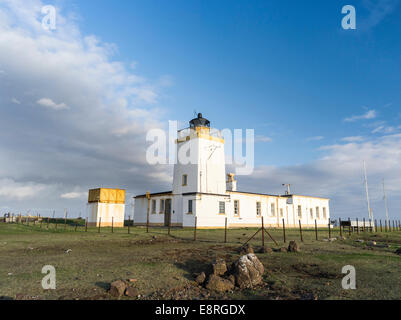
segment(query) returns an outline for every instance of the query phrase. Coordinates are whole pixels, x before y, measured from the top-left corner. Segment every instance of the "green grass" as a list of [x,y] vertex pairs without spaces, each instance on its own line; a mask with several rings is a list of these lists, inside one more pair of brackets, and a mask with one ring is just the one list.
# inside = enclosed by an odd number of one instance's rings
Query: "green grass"
[[[20,293],[31,299],[112,299],[107,293],[108,284],[117,279],[136,279],[135,285],[141,294],[141,300],[160,297],[177,299],[182,296],[173,296],[170,292],[186,292],[185,298],[218,299],[300,299],[314,297],[321,299],[400,299],[401,269],[401,258],[393,253],[401,244],[401,232],[352,234],[351,238],[345,233],[346,240],[331,242],[321,241],[328,236],[328,230],[319,230],[319,241],[315,240],[315,230],[303,230],[303,241],[300,253],[285,253],[257,254],[266,269],[264,277],[266,286],[220,295],[202,296],[193,282],[193,273],[202,272],[216,257],[223,257],[229,264],[239,257],[237,249],[258,230],[250,228],[228,230],[227,243],[224,243],[224,230],[197,230],[197,241],[193,241],[194,229],[172,229],[169,237],[166,228],[150,228],[149,233],[142,227],[130,227],[130,235],[127,228],[116,229],[102,228],[99,234],[97,228],[89,228],[87,233],[84,226],[67,225],[64,231],[64,224],[50,224],[47,230],[47,224],[37,225],[6,224],[0,223],[0,297],[13,298]],[[57,272],[57,290],[46,291],[41,288],[41,270],[44,265],[54,265]],[[341,289],[342,269],[346,264],[355,266],[357,274],[357,290],[345,290]],[[265,245],[275,248],[284,247],[282,229],[267,229],[279,245],[274,244],[266,234]],[[372,240],[380,244],[389,244],[391,248],[374,246],[373,250],[364,243],[357,243],[356,239]],[[287,241],[295,240],[300,243],[299,229],[286,230]],[[261,246],[262,240],[260,232],[250,243],[256,248]],[[339,236],[339,230],[333,230],[331,236]],[[68,249],[73,250],[67,254]]]

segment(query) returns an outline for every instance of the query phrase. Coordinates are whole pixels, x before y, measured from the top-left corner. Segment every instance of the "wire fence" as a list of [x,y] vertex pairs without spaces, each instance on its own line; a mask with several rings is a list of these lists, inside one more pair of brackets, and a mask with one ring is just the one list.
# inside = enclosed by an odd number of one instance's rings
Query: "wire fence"
[[401,232],[401,220],[390,220],[386,221],[378,220],[373,221],[352,219],[338,220],[338,226],[333,228],[333,221],[328,221],[327,228],[318,227],[316,219],[314,226],[303,226],[300,220],[298,228],[287,228],[283,219],[281,227],[266,227],[262,217],[260,227],[230,228],[226,218],[224,228],[214,229],[198,228],[196,221],[193,228],[165,227],[158,227],[150,225],[142,226],[134,226],[134,221],[130,219],[126,220],[123,227],[117,227],[113,225],[106,227],[102,227],[100,219],[97,226],[88,226],[88,221],[84,219],[76,219],[41,217],[24,217],[20,215],[0,219],[0,223],[10,223],[27,227],[33,231],[60,233],[62,232],[110,234],[132,236],[137,236],[145,238],[169,237],[177,240],[205,242],[220,244],[238,244],[243,245],[247,243],[264,246],[267,244],[277,246],[284,245],[293,240],[305,243],[316,241],[331,241],[335,239],[342,239],[351,238],[355,235],[359,236],[376,233]]

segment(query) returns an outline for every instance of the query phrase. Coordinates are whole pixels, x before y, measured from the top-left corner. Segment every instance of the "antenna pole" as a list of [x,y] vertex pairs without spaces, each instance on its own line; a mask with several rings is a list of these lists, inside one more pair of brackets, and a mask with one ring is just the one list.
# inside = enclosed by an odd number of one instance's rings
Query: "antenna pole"
[[369,216],[369,219],[373,220],[373,213],[370,206],[370,201],[369,197],[368,184],[366,168],[366,163],[367,162],[363,161],[364,173],[365,190],[366,190],[367,203]]
[[389,222],[389,214],[387,200],[385,185],[385,182],[383,178],[383,189],[384,199],[383,197],[385,206],[386,220],[388,224]]

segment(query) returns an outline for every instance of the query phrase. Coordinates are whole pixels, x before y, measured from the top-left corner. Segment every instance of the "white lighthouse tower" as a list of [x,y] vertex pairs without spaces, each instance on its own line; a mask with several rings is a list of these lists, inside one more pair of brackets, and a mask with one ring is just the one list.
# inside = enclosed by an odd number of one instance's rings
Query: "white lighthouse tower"
[[173,189],[173,194],[177,195],[189,193],[212,194],[226,194],[225,166],[224,141],[219,130],[210,128],[210,121],[202,117],[202,114],[198,114],[198,117],[190,121],[190,128],[178,131],[176,163],[174,168]]

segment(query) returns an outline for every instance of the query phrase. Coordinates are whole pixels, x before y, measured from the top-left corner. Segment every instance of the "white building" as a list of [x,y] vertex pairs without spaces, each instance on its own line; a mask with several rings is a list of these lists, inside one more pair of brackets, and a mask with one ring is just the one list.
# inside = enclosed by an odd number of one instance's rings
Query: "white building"
[[[314,227],[316,219],[318,226],[327,226],[330,216],[329,199],[291,194],[281,195],[263,194],[237,191],[237,183],[233,174],[226,175],[225,166],[224,140],[218,130],[210,128],[210,122],[199,114],[197,118],[190,121],[190,128],[185,129],[178,132],[177,147],[177,163],[174,168],[173,187],[171,191],[146,195],[135,196],[134,213],[134,219],[135,225],[146,225],[149,209],[149,224],[156,226],[172,226],[193,227],[197,218],[197,228],[223,228],[227,217],[228,227],[255,227],[261,225],[261,219],[263,215],[265,225],[271,227],[281,227],[284,221],[287,227],[298,227],[300,220],[303,227]],[[182,161],[188,153],[191,161]]]

